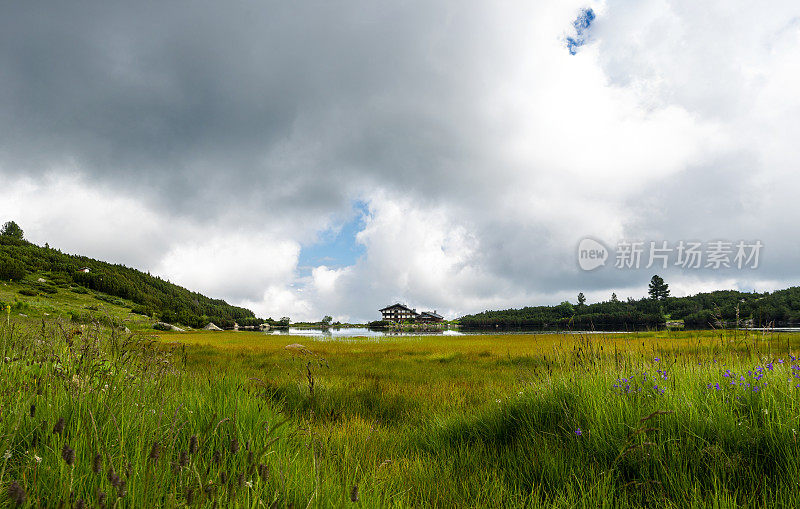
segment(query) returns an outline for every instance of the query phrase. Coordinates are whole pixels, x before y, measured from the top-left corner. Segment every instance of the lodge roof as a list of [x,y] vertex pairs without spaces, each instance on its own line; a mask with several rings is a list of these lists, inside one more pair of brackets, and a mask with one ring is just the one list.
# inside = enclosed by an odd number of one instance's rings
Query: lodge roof
[[416,313],[416,311],[402,304],[398,303],[391,305],[379,310],[381,312],[391,309],[398,308],[414,313]]
[[443,319],[443,316],[440,315],[435,312],[428,311],[424,311],[420,314],[422,315],[426,315],[435,318],[439,319]]

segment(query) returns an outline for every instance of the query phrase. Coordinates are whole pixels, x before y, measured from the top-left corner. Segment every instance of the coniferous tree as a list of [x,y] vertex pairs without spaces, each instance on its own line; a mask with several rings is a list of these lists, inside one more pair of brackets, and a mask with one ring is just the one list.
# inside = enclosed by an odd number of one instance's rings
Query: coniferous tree
[[655,300],[664,300],[669,296],[670,292],[668,286],[660,276],[654,275],[651,279],[648,289],[648,293],[651,298]]
[[0,235],[17,239],[18,240],[24,240],[24,233],[22,229],[15,221],[9,221],[5,223],[0,231]]

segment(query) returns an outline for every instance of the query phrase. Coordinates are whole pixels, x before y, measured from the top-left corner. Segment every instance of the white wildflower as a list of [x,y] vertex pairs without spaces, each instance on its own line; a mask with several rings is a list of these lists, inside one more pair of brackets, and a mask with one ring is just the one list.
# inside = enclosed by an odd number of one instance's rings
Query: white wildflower
[[42,459],[42,458],[35,454],[34,454],[33,458],[36,463],[41,463]]
[[253,483],[251,481],[247,481],[244,483],[246,487],[251,488],[253,487]]
[[5,460],[9,460],[12,456],[12,454],[10,450],[6,450],[4,454],[3,455],[3,459]]

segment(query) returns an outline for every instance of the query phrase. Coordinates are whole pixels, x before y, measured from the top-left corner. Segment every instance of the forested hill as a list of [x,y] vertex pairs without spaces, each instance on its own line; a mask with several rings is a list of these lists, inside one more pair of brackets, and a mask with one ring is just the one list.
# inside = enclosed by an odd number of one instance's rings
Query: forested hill
[[[133,312],[150,316],[169,323],[183,324],[193,327],[202,327],[211,322],[223,327],[232,325],[235,320],[241,325],[251,325],[260,322],[250,310],[230,305],[223,300],[210,298],[146,273],[121,265],[108,263],[82,256],[66,254],[56,249],[38,246],[10,236],[0,235],[0,280],[18,281],[27,286],[31,292],[50,293],[58,291],[58,287],[79,291],[92,290],[134,302]],[[48,282],[44,283],[37,281],[41,275]],[[88,274],[80,271],[84,268],[89,268]]]
[[800,287],[792,287],[784,290],[763,293],[732,291],[717,291],[684,297],[670,297],[660,300],[650,298],[622,301],[614,299],[608,301],[590,304],[574,304],[567,302],[554,306],[541,306],[485,312],[464,316],[459,320],[463,328],[556,328],[621,327],[648,326],[663,324],[668,320],[683,320],[685,325],[702,327],[717,326],[722,322],[735,323],[737,316],[742,323],[751,323],[755,326],[780,325],[800,322]]

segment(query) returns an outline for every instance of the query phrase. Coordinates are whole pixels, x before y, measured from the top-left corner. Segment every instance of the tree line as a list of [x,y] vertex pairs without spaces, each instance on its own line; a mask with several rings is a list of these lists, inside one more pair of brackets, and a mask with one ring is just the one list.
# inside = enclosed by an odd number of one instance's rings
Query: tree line
[[579,293],[576,304],[565,301],[555,306],[533,306],[516,309],[496,310],[467,315],[460,318],[461,326],[465,328],[528,328],[537,329],[602,328],[613,327],[618,328],[651,327],[665,324],[667,320],[682,320],[686,326],[699,327],[719,326],[725,324],[750,323],[754,326],[782,325],[800,323],[800,287],[793,287],[773,292],[744,292],[733,290],[706,292],[684,297],[671,297],[667,283],[660,277],[654,276],[649,285],[647,298],[621,300],[614,293],[608,301],[587,304],[583,293]]
[[[35,245],[24,240],[22,229],[16,223],[8,222],[0,230],[0,280],[22,281],[32,286],[25,290],[43,293],[54,293],[59,286],[80,293],[91,290],[133,302],[132,311],[170,323],[176,323],[198,328],[212,322],[223,328],[232,326],[235,321],[240,325],[258,325],[266,321],[275,322],[258,318],[248,309],[231,305],[223,300],[210,298],[177,285],[158,277],[118,264],[111,264],[86,257],[63,253],[59,250]],[[25,281],[27,274],[46,273],[50,282],[45,284]],[[88,268],[90,272],[80,272],[84,268]]]

